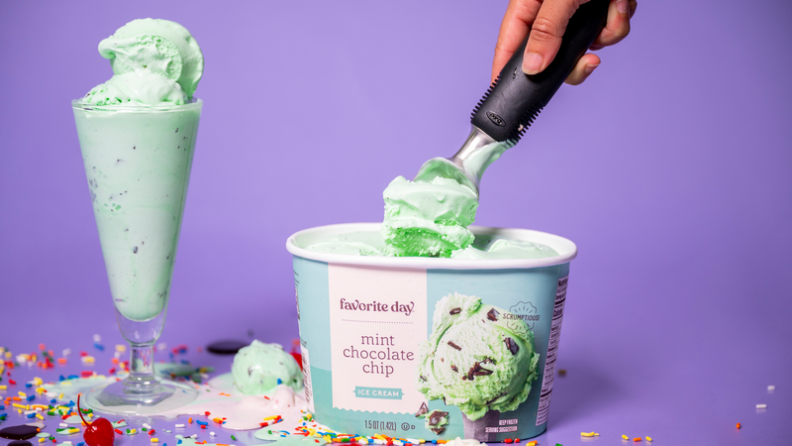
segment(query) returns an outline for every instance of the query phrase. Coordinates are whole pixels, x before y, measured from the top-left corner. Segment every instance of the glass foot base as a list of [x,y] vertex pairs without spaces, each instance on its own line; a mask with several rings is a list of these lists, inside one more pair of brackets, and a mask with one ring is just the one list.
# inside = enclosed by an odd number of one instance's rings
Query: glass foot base
[[117,414],[138,415],[154,415],[175,409],[193,402],[198,396],[197,390],[193,387],[178,382],[159,380],[148,386],[142,392],[139,386],[131,385],[126,379],[103,387],[94,389],[84,395],[85,406],[101,412]]

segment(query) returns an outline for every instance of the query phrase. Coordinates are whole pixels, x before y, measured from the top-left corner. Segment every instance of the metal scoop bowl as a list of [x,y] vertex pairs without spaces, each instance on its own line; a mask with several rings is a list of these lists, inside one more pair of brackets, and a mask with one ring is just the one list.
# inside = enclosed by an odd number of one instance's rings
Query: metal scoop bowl
[[438,177],[452,179],[469,188],[478,196],[481,177],[488,166],[500,157],[503,152],[514,145],[511,141],[497,142],[474,125],[467,139],[458,152],[452,158],[433,158],[424,163],[415,177],[413,182],[429,182]]

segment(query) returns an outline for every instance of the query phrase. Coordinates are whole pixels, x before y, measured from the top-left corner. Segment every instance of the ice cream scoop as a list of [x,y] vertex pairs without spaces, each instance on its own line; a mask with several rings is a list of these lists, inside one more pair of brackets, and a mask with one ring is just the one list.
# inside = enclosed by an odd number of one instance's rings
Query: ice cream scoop
[[466,248],[474,241],[474,236],[468,227],[474,220],[478,204],[477,196],[473,190],[452,179],[438,176],[427,182],[410,181],[400,176],[393,180],[382,194],[385,204],[384,220],[381,229],[381,234],[387,245],[385,252],[390,255],[399,256],[430,256],[449,257],[453,251]]
[[539,113],[547,104],[603,28],[607,19],[609,0],[593,0],[581,6],[569,22],[560,49],[553,62],[541,73],[528,76],[522,70],[523,54],[528,38],[522,43],[475,108],[471,118],[472,129],[461,149],[451,158],[435,158],[425,162],[412,182],[398,176],[384,191],[385,212],[381,233],[387,244],[386,253],[397,256],[426,256],[449,257],[453,251],[468,249],[474,238],[467,227],[474,221],[478,205],[480,181],[484,171],[508,149],[516,144]]
[[569,22],[559,51],[551,64],[543,71],[535,75],[527,75],[522,70],[523,56],[528,37],[523,42],[503,69],[473,111],[471,121],[472,129],[461,149],[451,158],[434,158],[425,163],[414,178],[414,182],[428,182],[437,177],[453,179],[470,188],[478,195],[481,177],[488,166],[500,157],[503,152],[517,143],[541,111],[545,107],[605,26],[607,19],[609,0],[593,0],[580,6]]

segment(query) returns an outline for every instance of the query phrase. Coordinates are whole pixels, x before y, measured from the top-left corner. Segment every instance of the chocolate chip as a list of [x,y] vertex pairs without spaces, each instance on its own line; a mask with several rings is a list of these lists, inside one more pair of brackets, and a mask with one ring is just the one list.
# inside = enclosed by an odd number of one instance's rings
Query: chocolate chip
[[419,379],[424,382],[428,381],[427,380],[423,375],[419,375]]
[[32,443],[28,442],[30,441],[22,440],[15,440],[8,443],[7,446],[32,446]]
[[493,371],[486,369],[482,368],[480,362],[476,362],[467,373],[467,377],[472,380],[474,376],[483,376],[492,375]]
[[440,361],[443,362],[444,362],[444,358],[440,358]]
[[25,440],[31,438],[35,436],[39,433],[40,429],[34,426],[26,425],[16,425],[3,428],[0,432],[0,437],[13,440]]
[[457,345],[451,341],[448,341],[447,344],[453,348],[461,351],[461,347]]
[[494,365],[496,364],[496,361],[493,359],[489,357],[487,357],[482,361],[480,362],[483,364],[490,363]]
[[487,318],[491,321],[496,321],[498,320],[497,316],[499,316],[499,312],[494,308],[492,308],[487,314]]
[[504,341],[507,347],[513,355],[517,354],[519,350],[519,347],[515,341],[510,337],[505,337]]
[[428,407],[426,403],[427,402],[423,402],[420,407],[418,411],[416,412],[415,417],[420,417],[428,413]]
[[508,393],[503,393],[486,402],[485,405],[489,405],[491,404],[503,396],[507,394]]
[[138,248],[139,247],[135,246],[133,248],[133,253],[137,254],[136,253],[138,252]]
[[249,343],[233,340],[229,340],[227,341],[217,341],[206,346],[207,350],[211,353],[222,355],[229,355],[236,354],[240,349],[245,347],[249,345]]
[[433,432],[438,435],[439,435],[445,431],[445,428],[443,427],[439,427],[441,428],[435,428],[429,429]]
[[461,308],[457,307],[458,308],[453,308],[450,312],[451,315],[455,315],[461,313]]
[[442,418],[444,418],[448,416],[448,412],[445,412],[436,410],[429,414],[429,421],[428,425],[435,426],[442,421]]
[[451,365],[451,370],[455,372],[458,372],[458,370],[457,366],[453,365]]

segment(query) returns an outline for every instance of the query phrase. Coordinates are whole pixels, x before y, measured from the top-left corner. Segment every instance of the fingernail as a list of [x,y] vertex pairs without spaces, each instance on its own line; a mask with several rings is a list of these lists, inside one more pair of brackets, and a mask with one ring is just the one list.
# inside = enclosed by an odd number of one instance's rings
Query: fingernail
[[523,71],[527,74],[531,75],[536,74],[540,71],[542,67],[543,59],[541,55],[534,52],[530,52],[525,54],[523,64]]
[[590,75],[599,65],[600,64],[593,65],[589,64],[584,67],[584,72],[586,75]]
[[616,2],[616,6],[619,13],[624,14],[628,13],[629,9],[629,5],[628,0],[617,0]]

